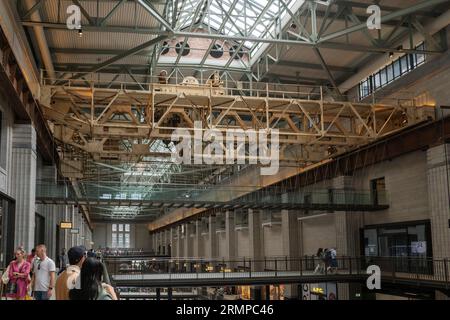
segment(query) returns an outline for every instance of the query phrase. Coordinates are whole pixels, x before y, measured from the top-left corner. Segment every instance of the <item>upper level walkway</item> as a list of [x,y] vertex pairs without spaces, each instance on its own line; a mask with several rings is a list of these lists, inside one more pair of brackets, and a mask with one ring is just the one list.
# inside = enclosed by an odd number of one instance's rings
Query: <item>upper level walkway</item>
[[197,186],[181,187],[161,186],[153,188],[143,195],[135,192],[133,186],[90,184],[85,184],[85,189],[82,195],[78,195],[69,188],[63,185],[47,184],[38,184],[36,190],[36,202],[46,204],[108,205],[117,206],[143,206],[155,208],[189,208],[226,209],[290,209],[340,211],[374,211],[388,209],[388,202],[386,194],[379,192],[376,196],[369,190],[334,189],[288,192],[283,192],[282,188],[270,187],[259,190],[255,188],[247,188],[245,196],[237,197],[243,187],[223,189],[215,189],[209,186]]
[[382,284],[394,284],[410,286],[419,286],[434,289],[448,290],[450,286],[449,269],[449,259],[439,259],[387,257],[337,257],[337,268],[329,270],[320,270],[321,260],[313,257],[290,258],[286,257],[274,257],[262,260],[246,259],[230,261],[218,260],[190,259],[138,259],[105,260],[113,282],[116,286],[149,287],[189,287],[239,285],[255,285],[330,282],[360,282],[365,284],[369,275],[367,270],[368,266],[374,265],[380,268]]

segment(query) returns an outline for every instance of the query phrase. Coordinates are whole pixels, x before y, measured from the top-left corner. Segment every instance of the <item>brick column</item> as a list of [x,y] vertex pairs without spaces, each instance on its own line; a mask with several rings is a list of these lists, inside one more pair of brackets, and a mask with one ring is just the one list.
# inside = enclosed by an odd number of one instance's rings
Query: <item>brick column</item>
[[11,174],[12,196],[16,201],[15,206],[15,231],[14,246],[23,245],[28,253],[35,245],[34,241],[35,233],[35,200],[36,178],[36,161],[37,157],[36,150],[36,133],[31,124],[15,124],[13,130],[12,157],[12,170]]
[[[336,240],[336,249],[338,257],[341,256],[353,256],[351,257],[359,256],[361,252],[360,245],[360,230],[363,226],[363,212],[357,212],[337,211],[333,213],[335,216]],[[353,188],[351,176],[340,176],[333,179],[333,187],[336,189],[341,189],[352,190]],[[337,288],[339,300],[348,300],[350,297],[350,288],[348,283],[338,283]]]
[[428,188],[428,196],[430,211],[431,229],[433,253],[433,258],[450,258],[450,226],[449,187],[448,170],[450,170],[450,145],[446,144],[444,149],[444,145],[434,147],[427,150],[427,166]]
[[[282,210],[281,213],[282,224],[281,226],[283,255],[287,257],[287,259],[294,259],[299,257],[299,234],[298,227],[297,212],[293,210]],[[294,284],[295,285],[285,285],[285,297],[288,299],[294,299],[298,298],[298,285]],[[299,270],[299,263],[296,261],[288,261],[287,266],[288,270]]]
[[199,257],[203,256],[203,254],[201,248],[202,241],[201,234],[201,221],[200,219],[196,219],[195,222],[194,227],[195,225],[195,232],[193,253],[194,257]]
[[[263,258],[262,234],[261,218],[261,214],[259,210],[253,210],[249,209],[248,217],[249,233],[249,248],[250,258],[253,260],[262,260]],[[263,267],[263,262],[257,262],[252,265],[252,271],[261,271]]]
[[[230,260],[235,260],[236,256],[236,236],[235,225],[234,212],[230,211],[226,211],[225,214],[225,229],[226,235],[225,233],[226,245],[226,256]],[[231,263],[228,267],[230,268],[234,268],[235,267],[235,263]]]
[[216,217],[212,215],[208,217],[209,223],[208,236],[209,244],[207,248],[206,256],[209,258],[217,258],[217,245],[216,224]]

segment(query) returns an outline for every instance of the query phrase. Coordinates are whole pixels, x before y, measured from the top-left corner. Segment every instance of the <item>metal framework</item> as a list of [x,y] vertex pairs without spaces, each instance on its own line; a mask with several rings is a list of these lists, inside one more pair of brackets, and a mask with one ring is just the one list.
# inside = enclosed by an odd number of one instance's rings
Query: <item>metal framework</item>
[[[234,203],[234,197],[251,194],[259,188],[224,190],[221,194],[216,187],[248,166],[253,166],[248,141],[245,153],[233,163],[205,165],[174,164],[169,156],[174,149],[171,134],[176,129],[183,129],[194,134],[194,121],[201,121],[201,130],[213,129],[225,136],[228,129],[254,130],[272,135],[275,128],[279,133],[281,166],[293,166],[306,169],[310,166],[385,136],[403,128],[434,117],[434,108],[427,106],[417,106],[411,100],[400,100],[388,105],[385,101],[375,101],[371,104],[354,103],[346,101],[338,102],[325,99],[321,87],[318,94],[313,93],[314,88],[264,83],[228,82],[226,86],[217,74],[202,84],[190,76],[182,80],[164,79],[170,83],[156,83],[144,84],[149,90],[127,89],[127,83],[116,83],[114,90],[100,82],[81,80],[67,80],[62,85],[45,85],[55,81],[43,79],[42,95],[40,101],[46,119],[50,121],[53,134],[58,143],[62,174],[78,186],[75,197],[65,199],[90,208],[90,212],[100,217],[105,215],[118,218],[157,217],[171,208],[188,207],[225,207],[242,206],[241,202]],[[202,196],[198,199],[190,198],[197,188]],[[49,202],[56,201],[51,196],[40,200]],[[225,154],[226,147],[222,145]]]
[[[169,67],[159,61],[163,40],[170,38],[183,38],[183,46],[174,60],[168,65],[179,68],[194,68],[198,71],[212,68],[224,71],[232,67],[247,75],[248,79],[260,81],[270,75],[270,65],[283,65],[282,52],[289,46],[303,46],[313,48],[318,52],[322,49],[330,49],[376,53],[390,52],[397,53],[408,53],[417,52],[413,44],[408,48],[398,48],[395,43],[418,30],[433,46],[424,53],[431,54],[440,53],[442,49],[439,43],[425,31],[418,18],[434,16],[430,9],[449,0],[427,0],[405,8],[381,6],[382,14],[381,22],[390,32],[380,33],[375,37],[367,31],[365,8],[363,4],[352,1],[280,0],[266,0],[262,1],[250,0],[195,0],[158,2],[146,0],[129,0],[136,3],[138,9],[148,14],[159,23],[159,27],[153,28],[136,27],[136,14],[133,23],[123,26],[109,25],[111,17],[128,2],[124,0],[111,2],[111,10],[104,16],[93,15],[86,10],[78,0],[72,2],[80,6],[85,22],[82,29],[88,31],[153,35],[155,39],[128,50],[115,52],[115,56],[97,65],[91,66],[89,71],[98,71],[120,60],[146,50],[150,51],[148,70],[152,74],[157,67]],[[203,52],[201,60],[194,65],[182,58],[181,53],[190,39],[210,39],[210,45],[206,48],[194,48]],[[52,21],[34,21],[29,19],[33,13],[42,9],[42,0],[28,10],[22,10],[22,25],[29,27],[39,26],[50,29],[67,30],[66,25]],[[224,64],[211,64],[208,58],[217,41],[233,43],[235,50]],[[327,74],[327,82],[336,87],[332,73],[333,67],[328,66],[318,53],[318,64],[302,64],[302,68],[322,68]],[[349,35],[356,32],[362,33],[371,45],[363,45],[351,42]],[[83,63],[78,66],[67,71],[83,72]],[[77,49],[61,48],[63,52],[78,53]],[[120,68],[119,73],[133,73],[125,68]],[[98,54],[110,54],[113,52],[103,52],[92,49]],[[240,54],[241,50],[249,60],[245,60]],[[344,22],[345,28],[340,27]]]
[[[174,146],[170,142],[172,130],[181,128],[193,133],[195,121],[201,121],[202,130],[214,129],[224,133],[227,129],[261,130],[270,137],[275,128],[279,131],[281,165],[307,168],[315,163],[370,142],[408,126],[433,117],[431,108],[415,105],[413,101],[373,101],[369,104],[354,103],[336,89],[342,79],[338,74],[352,75],[358,68],[327,64],[324,51],[328,49],[378,54],[387,52],[436,54],[442,52],[441,43],[425,31],[422,18],[436,17],[440,12],[432,10],[449,0],[426,0],[402,9],[381,5],[383,28],[389,32],[369,33],[366,28],[366,5],[354,1],[282,0],[209,0],[163,1],[137,0],[103,1],[101,11],[97,0],[73,1],[81,10],[83,17],[83,31],[92,32],[148,35],[148,39],[125,50],[111,48],[99,50],[93,47],[67,48],[50,48],[50,52],[69,54],[89,54],[108,57],[93,63],[55,63],[56,77],[43,72],[40,105],[57,141],[62,173],[70,180],[79,196],[85,194],[89,183],[111,182],[110,188],[133,184],[135,192],[144,195],[160,184],[201,185],[217,185],[249,167],[250,156],[245,154],[246,164],[213,165],[204,167],[193,165],[175,165],[168,157]],[[68,30],[64,20],[65,9],[60,0],[50,0],[58,7],[56,19],[44,11],[48,2],[38,1],[30,8],[20,0],[16,2],[24,27],[42,27],[49,30]],[[93,207],[89,202],[83,205],[95,213],[113,212],[116,217],[146,215],[148,208]],[[317,63],[288,61],[284,54],[291,46],[313,48]],[[275,65],[323,71],[325,76],[287,76],[274,71]],[[428,51],[417,51],[412,41],[408,48],[398,48],[397,43],[417,31],[429,42]],[[182,55],[187,42],[207,39],[207,46],[192,49],[201,51],[201,57],[194,63]],[[172,62],[161,58],[163,43],[175,38],[183,43]],[[229,57],[220,63],[211,61],[210,56],[218,43],[228,45]],[[124,25],[113,23],[113,17],[134,4],[134,14],[130,14]],[[133,56],[148,57],[145,64],[134,64],[125,60]],[[361,33],[367,44],[354,42],[352,35]],[[138,23],[142,16],[154,24],[148,27]],[[165,79],[154,77],[163,69],[169,70]],[[183,82],[188,75],[193,75],[199,81]],[[312,85],[302,86],[287,83],[306,83]],[[219,72],[210,78],[211,71]]]
[[148,83],[150,90],[129,90],[123,82],[118,89],[105,88],[104,84],[91,82],[89,87],[80,86],[84,81],[71,81],[66,85],[42,87],[45,95],[40,98],[45,117],[53,123],[53,131],[56,139],[70,148],[64,150],[77,156],[79,150],[91,155],[94,160],[138,161],[144,157],[154,157],[162,161],[171,153],[170,141],[173,130],[184,129],[194,134],[194,121],[201,121],[201,130],[213,129],[225,136],[227,130],[232,129],[263,131],[270,137],[273,129],[277,129],[279,133],[281,160],[305,165],[320,161],[329,156],[367,143],[404,127],[433,117],[433,108],[425,106],[415,106],[413,101],[407,100],[390,103],[375,101],[371,104],[331,101],[325,99],[320,87],[316,95],[310,87],[262,83],[230,82],[225,87],[219,77],[202,83],[188,83],[184,80],[173,84]]

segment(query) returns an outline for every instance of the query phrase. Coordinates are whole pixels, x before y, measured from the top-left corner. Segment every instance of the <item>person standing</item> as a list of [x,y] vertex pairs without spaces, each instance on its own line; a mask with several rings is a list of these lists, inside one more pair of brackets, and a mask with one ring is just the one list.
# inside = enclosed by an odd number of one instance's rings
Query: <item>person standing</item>
[[6,297],[13,300],[24,300],[27,294],[27,288],[29,281],[29,275],[31,267],[30,263],[25,260],[25,256],[26,252],[21,246],[15,251],[15,259],[9,265],[9,280],[7,288]]
[[325,265],[324,252],[323,248],[319,248],[316,254],[316,255],[318,259],[318,263],[314,271],[314,275],[315,274],[318,272],[323,273],[325,270]]
[[68,253],[69,265],[66,270],[61,273],[58,277],[56,281],[55,290],[56,300],[69,300],[69,290],[75,288],[80,289],[79,278],[81,268],[86,258],[86,248],[83,246],[77,246],[69,249]]
[[59,264],[59,268],[58,275],[59,275],[66,270],[67,265],[69,265],[68,259],[66,254],[66,250],[67,249],[63,248],[60,255],[58,260]]
[[56,269],[55,262],[47,256],[46,251],[46,246],[42,244],[36,247],[36,254],[39,259],[34,266],[32,281],[32,285],[33,295],[36,300],[49,300],[53,293],[55,282],[55,275]]
[[89,257],[84,262],[81,268],[80,279],[80,288],[75,288],[69,291],[70,300],[117,300],[116,294],[112,286],[101,281],[104,275],[103,270],[103,264],[97,259]]
[[335,248],[331,248],[330,251],[330,262],[329,269],[330,273],[337,273],[338,266],[337,259],[337,252]]

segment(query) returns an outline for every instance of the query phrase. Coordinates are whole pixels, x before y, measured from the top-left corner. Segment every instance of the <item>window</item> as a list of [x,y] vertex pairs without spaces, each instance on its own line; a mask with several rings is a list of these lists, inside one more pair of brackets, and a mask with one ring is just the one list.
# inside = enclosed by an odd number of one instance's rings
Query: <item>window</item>
[[[236,60],[243,57],[244,53],[243,49],[241,47],[234,57]],[[235,45],[229,49],[229,53],[231,57],[234,55],[237,50],[238,50],[239,46]]]
[[[391,270],[393,266],[396,271],[426,274],[432,273],[432,266],[428,258],[432,257],[431,233],[429,220],[425,222],[408,222],[382,225],[367,227],[363,230],[364,254],[366,256],[374,257],[372,263],[379,265],[381,269],[386,271]],[[394,257],[397,259],[389,261],[386,257]],[[377,257],[385,257],[380,259],[379,262]]]
[[167,41],[164,41],[162,46],[161,49],[161,55],[164,55],[168,53],[170,49],[169,45]]
[[[390,83],[397,78],[411,71],[417,67],[425,62],[426,56],[423,54],[416,53],[418,54],[406,54],[394,61],[392,63],[360,82],[359,87],[359,96],[360,100],[361,100],[367,97],[377,90],[385,86]],[[416,50],[423,51],[425,50],[425,45],[423,43],[416,47]]]
[[[185,56],[189,54],[190,52],[190,47],[188,43],[184,44],[184,42],[180,42],[176,44],[176,50],[177,54],[180,54],[180,51],[182,56]],[[181,51],[183,49],[182,53]],[[184,45],[184,49],[183,48]]]
[[385,179],[384,177],[380,178],[379,178],[371,180],[371,189],[372,203],[375,205],[379,205],[384,203],[385,201],[385,194],[386,190]]
[[215,58],[219,58],[223,56],[223,50],[222,46],[218,44],[214,44],[210,53],[211,56]]
[[130,224],[112,224],[112,237],[111,246],[114,248],[130,248]]

